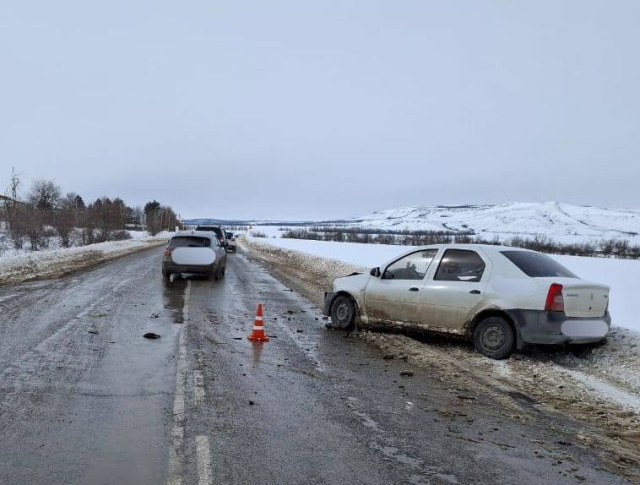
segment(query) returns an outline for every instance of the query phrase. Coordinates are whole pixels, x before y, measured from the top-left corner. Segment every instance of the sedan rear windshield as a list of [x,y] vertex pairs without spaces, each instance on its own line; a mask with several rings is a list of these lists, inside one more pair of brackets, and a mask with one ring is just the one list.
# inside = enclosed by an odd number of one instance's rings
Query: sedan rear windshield
[[537,252],[521,251],[501,251],[501,253],[527,275],[531,277],[559,277],[578,278],[578,277],[551,257]]
[[172,238],[169,244],[168,248],[187,247],[210,247],[211,241],[209,238],[196,236],[181,236]]

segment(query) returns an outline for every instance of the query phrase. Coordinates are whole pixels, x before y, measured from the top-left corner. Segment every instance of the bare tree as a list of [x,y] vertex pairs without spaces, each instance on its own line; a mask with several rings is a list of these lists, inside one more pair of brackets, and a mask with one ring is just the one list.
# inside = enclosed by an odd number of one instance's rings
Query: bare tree
[[61,191],[60,187],[51,181],[41,179],[34,182],[29,195],[29,200],[34,209],[39,212],[38,216],[33,221],[40,221],[41,224],[53,224],[54,218],[54,212],[59,208],[61,199]]
[[26,206],[22,203],[18,201],[19,188],[21,184],[20,176],[12,166],[9,188],[9,195],[10,199],[5,201],[5,219],[7,222],[9,234],[15,248],[22,249],[27,237],[27,221],[28,216]]
[[39,210],[31,205],[25,205],[26,215],[26,234],[29,241],[31,250],[35,251],[48,246],[47,241],[45,237],[43,225],[44,225],[43,215],[43,211]]
[[18,194],[18,190],[21,182],[19,176],[16,172],[14,167],[12,167],[10,182],[9,187],[9,199],[4,201],[5,220],[9,221],[12,216],[11,211],[14,211],[18,202],[17,203]]
[[18,190],[21,183],[19,176],[16,172],[14,167],[12,167],[12,169],[10,181],[10,197],[15,201],[17,201],[18,197]]
[[61,200],[61,191],[60,187],[51,181],[41,179],[34,182],[29,195],[29,199],[35,208],[44,211],[52,211],[57,208],[58,208]]
[[27,238],[28,230],[28,220],[27,205],[19,203],[7,208],[7,219],[9,234],[15,248],[22,249]]
[[66,206],[67,207],[62,207],[54,212],[53,221],[53,225],[60,239],[61,246],[67,248],[72,245],[72,237],[75,222],[76,220],[72,207]]
[[142,225],[143,227],[146,222],[145,221],[145,215],[143,210],[141,206],[136,206],[134,210],[135,215],[135,219],[136,229],[142,229]]

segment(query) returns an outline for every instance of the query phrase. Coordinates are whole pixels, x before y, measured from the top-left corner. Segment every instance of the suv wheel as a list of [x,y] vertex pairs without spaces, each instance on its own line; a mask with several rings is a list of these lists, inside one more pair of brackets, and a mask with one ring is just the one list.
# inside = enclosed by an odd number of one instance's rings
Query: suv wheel
[[494,359],[504,359],[508,357],[513,353],[515,346],[515,333],[511,323],[501,317],[488,317],[480,322],[476,327],[473,334],[473,343],[476,350],[484,355]]
[[332,326],[335,328],[339,328],[347,330],[351,329],[354,325],[356,312],[355,305],[352,299],[345,295],[341,295],[334,300],[331,306],[331,316]]

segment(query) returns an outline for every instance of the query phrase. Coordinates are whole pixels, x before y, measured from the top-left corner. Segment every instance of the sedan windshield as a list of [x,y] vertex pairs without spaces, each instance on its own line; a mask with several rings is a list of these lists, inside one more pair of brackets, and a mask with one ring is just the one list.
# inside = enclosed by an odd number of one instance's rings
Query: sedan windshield
[[531,277],[559,277],[578,278],[578,277],[551,257],[537,252],[521,251],[501,251],[501,253],[527,275]]

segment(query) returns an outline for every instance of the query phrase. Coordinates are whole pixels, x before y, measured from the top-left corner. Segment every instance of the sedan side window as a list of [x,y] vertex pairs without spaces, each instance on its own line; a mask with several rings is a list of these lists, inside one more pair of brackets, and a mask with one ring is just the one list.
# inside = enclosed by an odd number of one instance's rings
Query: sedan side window
[[409,254],[389,265],[384,272],[383,279],[419,280],[424,277],[431,262],[437,253],[437,249],[430,249]]
[[475,251],[451,249],[446,251],[441,261],[435,276],[434,280],[449,281],[476,282],[480,281],[485,268],[485,263]]

